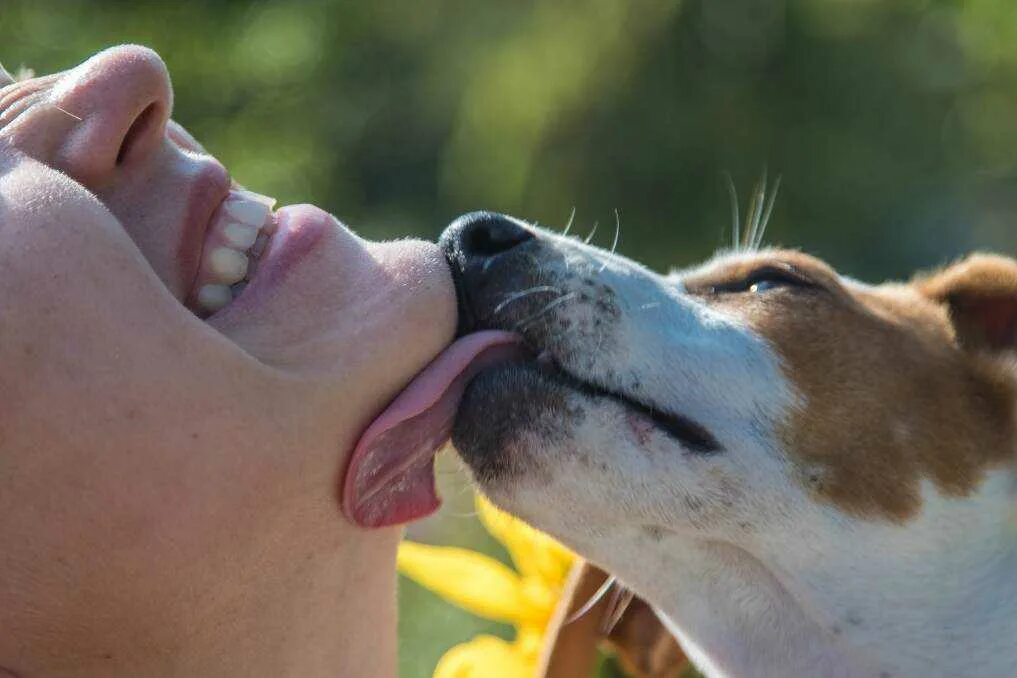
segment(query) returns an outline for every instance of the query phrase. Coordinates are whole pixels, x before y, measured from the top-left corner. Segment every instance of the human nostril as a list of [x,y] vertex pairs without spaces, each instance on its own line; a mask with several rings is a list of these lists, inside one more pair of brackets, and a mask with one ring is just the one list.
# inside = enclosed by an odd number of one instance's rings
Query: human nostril
[[160,104],[153,102],[144,108],[136,117],[124,135],[117,153],[115,163],[120,166],[128,157],[141,140],[145,139],[153,133],[153,127],[161,124],[161,118],[159,110]]
[[129,45],[105,50],[65,73],[55,82],[50,96],[53,104],[75,116],[80,123],[69,127],[66,135],[60,136],[54,162],[67,174],[89,187],[109,181],[111,172],[143,160],[163,144],[166,138],[166,127],[172,108],[172,91],[167,70],[161,58],[150,49]]

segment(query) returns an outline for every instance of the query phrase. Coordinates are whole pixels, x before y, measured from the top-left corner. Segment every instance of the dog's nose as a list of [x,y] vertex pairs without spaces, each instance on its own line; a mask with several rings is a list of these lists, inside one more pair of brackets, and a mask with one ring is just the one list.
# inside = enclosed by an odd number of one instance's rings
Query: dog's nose
[[466,272],[472,265],[481,264],[488,259],[505,252],[534,238],[534,234],[521,222],[505,215],[483,211],[463,215],[450,224],[441,236],[439,243],[454,270],[459,273]]

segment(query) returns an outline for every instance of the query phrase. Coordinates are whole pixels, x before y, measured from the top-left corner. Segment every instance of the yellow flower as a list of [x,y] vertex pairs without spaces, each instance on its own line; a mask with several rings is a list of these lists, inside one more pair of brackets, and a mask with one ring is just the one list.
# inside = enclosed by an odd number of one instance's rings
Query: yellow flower
[[434,678],[532,678],[536,670],[545,631],[559,598],[574,557],[570,552],[551,538],[495,507],[478,494],[475,499],[478,514],[484,527],[506,547],[515,566],[515,570],[490,557],[467,549],[433,546],[406,541],[401,544],[398,555],[398,566],[401,573],[456,605],[478,616],[514,625],[517,637],[511,642],[488,635],[481,635],[446,652],[435,668]]

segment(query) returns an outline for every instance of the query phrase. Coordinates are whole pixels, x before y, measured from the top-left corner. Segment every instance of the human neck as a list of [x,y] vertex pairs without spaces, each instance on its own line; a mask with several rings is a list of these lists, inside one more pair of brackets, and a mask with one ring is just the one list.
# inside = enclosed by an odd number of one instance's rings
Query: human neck
[[73,658],[52,656],[42,664],[7,665],[14,676],[44,675],[65,678],[149,675],[184,676],[242,675],[255,677],[266,676],[393,678],[396,674],[395,554],[400,530],[392,529],[367,533],[349,530],[319,552],[262,570],[263,578],[238,574],[237,582],[224,582],[222,599],[207,601],[188,614],[167,617],[165,635],[136,642],[123,655],[87,656],[75,649]]
[[234,647],[235,657],[224,663],[214,655],[200,658],[210,670],[199,664],[180,672],[185,675],[306,676],[348,676],[360,678],[393,678],[396,673],[395,555],[399,531],[391,529],[370,533],[357,532],[350,535],[329,554],[313,558],[289,572],[270,608],[258,612],[258,625],[244,630]]

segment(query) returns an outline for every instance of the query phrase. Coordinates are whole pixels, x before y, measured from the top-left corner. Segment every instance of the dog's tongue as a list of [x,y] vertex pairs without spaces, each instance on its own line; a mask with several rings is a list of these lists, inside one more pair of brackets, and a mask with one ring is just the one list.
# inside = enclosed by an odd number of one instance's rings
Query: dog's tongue
[[457,409],[468,381],[481,370],[494,364],[519,359],[522,354],[520,337],[514,333],[499,331],[482,331],[462,337],[451,345],[418,375],[367,428],[354,449],[344,482],[342,504],[344,512],[351,521],[365,527],[379,527],[403,523],[428,515],[437,509],[440,503],[435,491],[433,468],[434,455],[449,438]]

